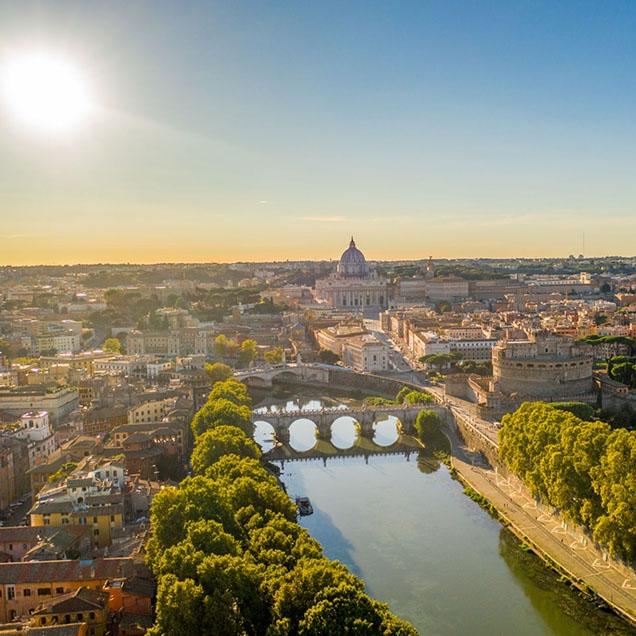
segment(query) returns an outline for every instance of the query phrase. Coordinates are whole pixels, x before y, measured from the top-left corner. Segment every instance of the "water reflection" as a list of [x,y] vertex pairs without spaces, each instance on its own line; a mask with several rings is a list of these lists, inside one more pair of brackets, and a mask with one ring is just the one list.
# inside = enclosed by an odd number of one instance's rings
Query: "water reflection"
[[[557,575],[545,567],[538,557],[521,549],[521,544],[513,534],[502,528],[499,538],[499,553],[517,579],[535,608],[544,616],[554,633],[564,634],[568,636],[575,636],[597,634],[612,634],[616,636],[634,636],[636,631],[612,613],[600,611],[588,602],[583,602],[577,591],[558,581]],[[576,620],[576,624],[564,623],[560,614],[550,610],[556,605],[566,615]]]
[[399,420],[394,416],[384,416],[384,419],[376,421],[374,425],[374,433],[373,442],[379,446],[385,447],[393,444],[399,439]]
[[295,450],[301,452],[307,451],[312,449],[316,446],[317,440],[317,428],[313,421],[305,418],[299,418],[293,422],[289,429],[290,433],[290,446]]
[[462,492],[462,486],[451,478],[446,468],[434,462],[429,453],[424,452],[416,463],[397,456],[340,459],[326,462],[285,462],[283,479],[289,492],[309,496],[317,513],[299,520],[322,544],[328,557],[340,559],[365,579],[368,591],[399,615],[411,621],[421,634],[446,636],[517,634],[527,636],[613,634],[629,634],[610,623],[594,623],[587,617],[580,623],[581,610],[606,616],[564,587],[570,599],[564,604],[532,577],[528,558],[534,558],[540,571],[555,579],[536,559],[501,540],[502,527]]
[[271,450],[275,446],[274,437],[274,430],[270,423],[260,420],[254,420],[254,441],[260,446],[261,450],[265,453]]
[[357,423],[352,417],[346,416],[342,416],[333,422],[331,429],[331,442],[337,449],[349,449],[356,443],[359,433],[359,428]]
[[285,413],[304,412],[320,410],[323,408],[328,409],[345,409],[351,406],[341,401],[326,397],[318,398],[297,398],[274,402],[254,409],[254,412],[258,414],[277,413]]

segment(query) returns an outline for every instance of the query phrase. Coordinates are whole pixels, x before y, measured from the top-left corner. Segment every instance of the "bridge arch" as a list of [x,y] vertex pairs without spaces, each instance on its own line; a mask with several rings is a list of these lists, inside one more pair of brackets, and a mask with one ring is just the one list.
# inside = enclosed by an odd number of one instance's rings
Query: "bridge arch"
[[289,370],[280,370],[282,371],[272,373],[272,381],[280,380],[285,381],[285,380],[290,381],[298,381],[299,377],[298,372]]
[[254,426],[254,432],[253,439],[260,447],[263,453],[270,451],[275,446],[275,429],[272,423],[265,418],[261,418],[257,416],[253,420]]
[[358,421],[349,415],[343,415],[334,419],[330,426],[330,440],[333,446],[341,450],[345,450],[354,447],[360,436],[360,425]]
[[308,418],[301,415],[291,423],[289,427],[289,443],[292,448],[299,452],[309,451],[316,447],[318,440],[319,430],[315,422]]
[[377,417],[373,424],[373,442],[379,446],[386,447],[393,445],[398,441],[402,433],[402,422],[398,416],[391,414],[385,414]]
[[261,375],[255,374],[253,375],[249,375],[241,378],[241,380],[248,388],[259,389],[266,389],[271,388],[271,379],[270,379]]

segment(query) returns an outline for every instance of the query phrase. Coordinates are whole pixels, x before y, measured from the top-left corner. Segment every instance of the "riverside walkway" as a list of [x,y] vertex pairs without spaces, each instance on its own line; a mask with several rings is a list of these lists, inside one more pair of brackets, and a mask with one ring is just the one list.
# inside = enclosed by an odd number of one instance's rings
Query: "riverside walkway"
[[565,522],[559,515],[540,506],[523,485],[504,479],[488,465],[479,461],[479,456],[469,451],[455,433],[449,432],[448,436],[451,443],[452,464],[462,478],[471,488],[484,496],[510,524],[513,531],[533,547],[534,551],[548,557],[566,571],[579,585],[586,584],[620,614],[636,625],[636,579],[634,571],[609,559],[605,561],[594,545],[583,536],[575,538],[565,527]]

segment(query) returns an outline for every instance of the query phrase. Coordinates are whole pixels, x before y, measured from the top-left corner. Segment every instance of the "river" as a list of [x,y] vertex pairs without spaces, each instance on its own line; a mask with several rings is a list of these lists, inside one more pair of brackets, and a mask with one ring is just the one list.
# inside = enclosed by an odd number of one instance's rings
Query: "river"
[[[451,478],[448,469],[428,454],[411,454],[408,460],[404,455],[332,458],[324,464],[320,460],[284,462],[281,477],[291,496],[309,496],[315,513],[299,520],[322,545],[327,556],[341,561],[366,582],[368,594],[389,605],[393,612],[411,622],[422,635],[541,635],[584,636],[595,634],[634,634],[624,622],[612,615],[599,610],[565,585],[534,556],[523,551],[516,538],[463,493],[461,484]],[[293,426],[291,445],[299,451],[311,447],[315,440],[312,425]],[[356,435],[355,429],[345,418],[334,425],[334,445],[345,447]],[[301,411],[319,405],[334,406],[333,399],[319,400],[287,400],[274,407]],[[395,422],[389,420],[376,431],[376,441],[386,445],[397,438]],[[262,443],[268,429],[258,424],[257,441]]]

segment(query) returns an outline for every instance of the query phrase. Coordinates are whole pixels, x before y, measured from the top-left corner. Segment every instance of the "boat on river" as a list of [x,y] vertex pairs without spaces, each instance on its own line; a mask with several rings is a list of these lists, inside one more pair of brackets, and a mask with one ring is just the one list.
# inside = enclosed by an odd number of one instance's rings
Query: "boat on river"
[[308,497],[296,497],[296,503],[300,515],[303,516],[311,515],[313,512],[313,508],[310,501]]

